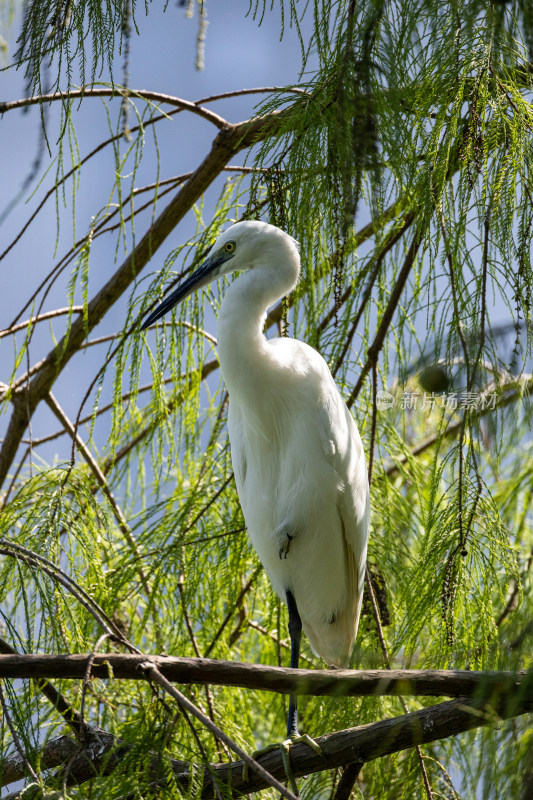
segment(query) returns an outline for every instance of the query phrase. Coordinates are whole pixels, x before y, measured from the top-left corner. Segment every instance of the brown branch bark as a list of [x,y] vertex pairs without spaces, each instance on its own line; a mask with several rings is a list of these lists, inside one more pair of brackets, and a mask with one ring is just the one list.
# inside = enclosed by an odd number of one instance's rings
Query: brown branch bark
[[38,322],[57,317],[58,316],[79,313],[83,313],[83,306],[75,305],[76,306],[55,309],[38,315],[29,319],[23,321],[8,328],[0,330],[0,338],[3,338]]
[[[501,725],[502,721],[533,711],[533,699],[506,695],[489,704],[486,700],[461,697],[393,718],[325,735],[316,739],[324,756],[319,756],[303,742],[291,746],[291,764],[294,776],[298,777],[351,763],[362,764],[393,753],[453,736],[479,727]],[[109,774],[119,767],[133,746],[102,732],[91,743],[90,751],[80,753],[69,769],[69,783],[81,783],[99,775]],[[243,761],[226,764],[212,764],[204,768],[202,798],[213,798],[213,783],[231,785],[234,797],[247,795],[269,786],[259,775],[250,772],[248,782],[243,781]],[[154,753],[150,761],[149,774],[143,777],[163,787],[167,781],[163,771],[168,762],[172,766],[177,783],[186,790],[189,784],[191,773],[189,764],[171,759],[164,761]],[[286,777],[280,751],[276,749],[258,757],[258,761],[270,774],[282,781]],[[72,753],[71,745],[61,738],[44,745],[42,756],[48,766],[59,765],[61,753]],[[8,767],[13,780],[23,777],[12,762]],[[8,797],[12,800],[21,796],[18,792]],[[198,777],[198,768],[193,773]]]
[[269,786],[278,790],[281,795],[289,800],[297,800],[296,796],[259,764],[254,758],[250,756],[220,728],[207,717],[185,696],[180,692],[168,681],[151,661],[145,661],[139,667],[151,681],[158,684],[166,692],[176,700],[182,708],[191,713],[206,727],[237,754],[254,772],[254,774]]
[[[109,679],[110,674],[117,679],[142,680],[144,675],[138,670],[141,664],[150,661],[167,680],[183,684],[212,684],[283,693],[318,696],[416,695],[433,696],[470,696],[487,700],[501,695],[518,693],[533,702],[533,671],[511,672],[456,670],[320,670],[295,669],[226,661],[214,659],[111,653],[95,654],[91,673],[93,677]],[[0,656],[0,678],[52,678],[75,679],[83,678],[89,654],[54,655],[50,654],[15,654]]]
[[[315,738],[324,756],[319,756],[303,742],[291,746],[291,764],[295,778],[328,769],[340,767],[348,763],[366,763],[375,759],[416,746],[447,738],[478,727],[499,725],[503,719],[508,719],[533,710],[532,700],[508,704],[504,698],[497,704],[489,705],[484,701],[465,698],[459,698],[397,717]],[[248,783],[242,782],[242,765],[238,763],[230,765],[218,765],[214,770],[218,783],[230,783],[235,796],[248,794],[266,787],[257,776],[251,774]],[[275,750],[259,758],[260,763],[275,777],[283,777],[284,769],[279,751]],[[209,779],[206,773],[202,797],[212,797],[212,788],[206,783]]]
[[[91,729],[84,722],[78,713],[68,702],[55,686],[45,679],[36,679],[35,684],[42,693],[63,718],[65,722],[74,732],[77,736],[82,731],[85,736],[89,735]],[[9,655],[17,655],[16,651],[6,642],[0,638],[0,654]],[[2,776],[6,773],[2,764]],[[16,777],[11,780],[16,780]]]
[[[62,736],[49,741],[39,751],[39,760],[41,769],[50,769],[68,764],[71,759],[68,784],[80,784],[96,777],[112,774],[123,762],[125,757],[135,751],[134,746],[104,731],[92,729],[81,751],[78,743],[72,736]],[[150,760],[148,776],[149,780],[162,780],[166,769],[165,762],[170,764],[176,774],[185,774],[188,770],[188,762],[172,759],[165,755],[164,760],[158,753],[153,753]],[[25,771],[19,758],[8,758],[2,764],[0,787],[25,778]],[[32,797],[31,790],[25,790],[24,797],[28,800]],[[19,791],[8,797],[19,797]],[[188,778],[183,784],[184,789],[188,782]],[[56,780],[52,779],[49,783],[53,784]]]

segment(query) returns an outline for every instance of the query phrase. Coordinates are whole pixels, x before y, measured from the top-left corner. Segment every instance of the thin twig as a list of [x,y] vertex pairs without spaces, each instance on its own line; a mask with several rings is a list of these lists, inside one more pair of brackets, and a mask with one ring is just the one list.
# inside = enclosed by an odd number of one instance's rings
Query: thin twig
[[205,652],[205,659],[209,656],[230,620],[231,620],[246,594],[250,591],[256,579],[262,570],[262,566],[260,563],[256,568],[247,582],[239,594],[232,607],[228,612],[218,629],[211,643]]
[[101,643],[110,637],[106,632],[98,638],[98,639],[92,651],[89,655],[85,672],[82,682],[81,698],[79,715],[80,721],[80,725],[78,735],[79,744],[77,750],[72,754],[63,771],[63,793],[67,795],[67,783],[70,770],[74,763],[77,757],[82,751],[87,741],[88,728],[85,722],[85,703],[87,690],[91,674],[91,670],[94,658],[99,649]]
[[[184,575],[180,574],[177,585],[180,597],[181,608],[188,632],[196,657],[200,658],[201,654],[198,645],[189,616],[185,600],[184,584],[185,580]],[[209,686],[206,684],[205,689],[210,719],[214,722],[214,708],[211,694]],[[215,745],[217,748],[220,758],[222,757],[222,753],[220,749],[221,742],[215,735]]]
[[145,672],[150,679],[159,685],[183,707],[192,714],[207,728],[214,733],[244,761],[248,764],[250,768],[271,786],[281,793],[288,800],[297,800],[296,796],[275,778],[247,753],[223,731],[205,715],[189,700],[166,679],[152,662],[148,661],[140,665],[139,669]]
[[406,283],[415,261],[422,239],[422,234],[417,232],[412,241],[401,269],[397,276],[395,284],[390,294],[389,301],[382,317],[372,345],[368,349],[366,361],[362,368],[357,382],[347,402],[348,408],[353,405],[361,389],[365,379],[372,366],[376,362],[383,345]]
[[33,105],[60,101],[67,101],[78,98],[91,97],[121,97],[138,98],[153,103],[163,103],[173,106],[178,106],[180,110],[188,110],[214,124],[220,130],[229,124],[224,118],[212,111],[201,106],[197,103],[162,93],[144,90],[124,89],[115,86],[111,88],[85,88],[36,96],[13,101],[0,103],[0,114],[14,109],[27,107]]
[[61,308],[42,313],[36,316],[24,321],[5,329],[0,330],[0,338],[10,335],[29,326],[41,321],[59,316],[75,313],[83,313],[83,306],[73,306],[71,307]]
[[[386,668],[390,670],[390,659],[381,623],[380,614],[373,587],[371,575],[367,564],[366,569],[366,583],[370,596],[373,613],[383,658]],[[425,789],[428,800],[433,800],[433,795],[424,762],[424,757],[419,744],[415,747]],[[407,704],[404,698],[400,697],[400,703],[405,713],[410,713]]]

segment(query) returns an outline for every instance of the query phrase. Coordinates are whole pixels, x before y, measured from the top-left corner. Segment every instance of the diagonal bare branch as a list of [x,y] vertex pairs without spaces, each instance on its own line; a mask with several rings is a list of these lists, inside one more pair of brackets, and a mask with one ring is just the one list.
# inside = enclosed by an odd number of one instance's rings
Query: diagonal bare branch
[[81,89],[36,96],[13,101],[0,103],[0,114],[14,109],[27,107],[33,105],[58,101],[69,101],[77,98],[82,99],[86,97],[110,97],[137,98],[156,103],[163,103],[190,111],[213,123],[220,130],[228,124],[226,120],[214,112],[196,103],[164,93],[144,90],[122,89],[116,86],[96,88],[82,87]]
[[101,320],[107,312],[131,285],[172,231],[193,205],[220,173],[231,158],[241,150],[274,133],[283,121],[290,120],[292,106],[282,111],[276,111],[261,117],[233,125],[225,125],[214,139],[211,151],[154,222],[137,245],[109,280],[88,304],[87,319],[79,318],[74,321],[70,329],[61,340],[39,364],[39,370],[28,385],[21,386],[12,396],[13,410],[0,454],[0,485],[2,485],[11,467],[25,430],[39,402],[46,397],[58,376],[72,357],[80,348],[87,335]]

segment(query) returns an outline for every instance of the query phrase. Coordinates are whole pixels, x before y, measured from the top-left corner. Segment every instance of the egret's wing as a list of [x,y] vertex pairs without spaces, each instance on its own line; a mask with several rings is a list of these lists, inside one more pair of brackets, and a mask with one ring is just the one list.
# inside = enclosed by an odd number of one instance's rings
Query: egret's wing
[[335,625],[343,630],[345,650],[336,665],[347,666],[357,630],[363,595],[370,512],[368,479],[364,451],[357,427],[332,378],[318,412],[318,430],[326,458],[334,469],[338,479],[338,511],[341,523],[345,554],[345,565],[348,594],[345,606],[340,612]]
[[332,379],[330,389],[320,407],[318,415],[318,428],[326,458],[334,469],[339,479],[339,509],[342,519],[348,544],[352,549],[357,562],[365,559],[368,534],[369,508],[369,492],[367,472],[364,452],[359,432],[351,414]]

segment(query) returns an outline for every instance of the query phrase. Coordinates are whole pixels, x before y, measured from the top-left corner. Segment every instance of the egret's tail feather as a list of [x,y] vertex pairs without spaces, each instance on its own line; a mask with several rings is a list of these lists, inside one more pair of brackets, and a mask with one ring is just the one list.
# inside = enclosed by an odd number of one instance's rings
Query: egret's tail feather
[[303,629],[314,652],[331,666],[344,668],[348,667],[357,632],[362,602],[363,587],[364,583],[352,552],[346,547],[347,585],[350,593],[342,607],[330,615],[328,619],[311,622],[301,615],[302,619]]

